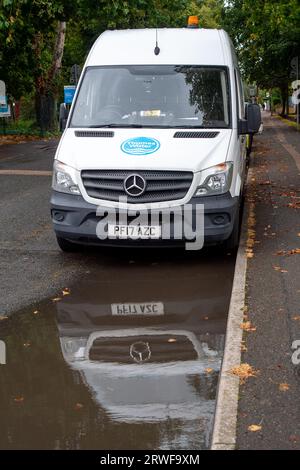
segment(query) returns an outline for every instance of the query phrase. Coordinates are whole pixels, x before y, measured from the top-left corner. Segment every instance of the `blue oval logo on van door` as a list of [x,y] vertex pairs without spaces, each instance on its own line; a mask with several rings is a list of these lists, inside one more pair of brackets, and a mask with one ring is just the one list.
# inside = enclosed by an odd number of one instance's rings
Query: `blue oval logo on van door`
[[123,142],[121,146],[121,150],[126,153],[132,155],[147,155],[156,152],[160,147],[160,142],[154,138],[142,137],[132,138],[127,140]]

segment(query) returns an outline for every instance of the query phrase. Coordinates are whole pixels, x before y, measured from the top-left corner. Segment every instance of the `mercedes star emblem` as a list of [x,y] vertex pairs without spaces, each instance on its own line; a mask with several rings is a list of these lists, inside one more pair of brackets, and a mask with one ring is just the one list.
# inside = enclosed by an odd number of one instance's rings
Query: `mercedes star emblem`
[[142,341],[131,344],[130,349],[130,355],[133,360],[137,363],[143,363],[147,361],[151,358],[151,352],[150,347],[148,342],[143,342]]
[[125,179],[124,183],[124,187],[125,191],[129,196],[136,197],[142,195],[145,191],[146,187],[146,183],[145,179],[141,176],[137,174],[131,174]]

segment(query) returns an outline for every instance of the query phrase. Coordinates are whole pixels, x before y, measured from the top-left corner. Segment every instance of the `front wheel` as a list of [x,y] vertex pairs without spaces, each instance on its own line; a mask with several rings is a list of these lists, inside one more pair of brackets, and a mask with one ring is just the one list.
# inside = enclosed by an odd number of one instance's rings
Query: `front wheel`
[[80,245],[79,245],[68,240],[64,238],[57,236],[57,242],[59,246],[62,251],[71,253],[72,252],[78,252],[80,249]]
[[239,201],[239,203],[235,217],[235,219],[232,232],[231,233],[230,237],[223,242],[224,249],[227,251],[233,251],[238,247],[240,234],[240,230],[241,210],[241,201]]

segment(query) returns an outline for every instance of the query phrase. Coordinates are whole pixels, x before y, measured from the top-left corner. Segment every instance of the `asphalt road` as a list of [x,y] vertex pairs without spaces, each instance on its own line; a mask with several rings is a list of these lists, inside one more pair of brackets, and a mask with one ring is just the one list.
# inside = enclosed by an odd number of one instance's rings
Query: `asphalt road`
[[57,141],[37,141],[35,142],[0,146],[0,262],[0,283],[1,287],[0,306],[0,315],[7,315],[20,308],[56,293],[57,289],[68,283],[77,276],[81,275],[87,269],[86,257],[79,255],[75,256],[69,256],[60,252],[57,247],[55,237],[51,227],[49,203],[51,180],[50,174]]
[[[7,315],[26,306],[57,294],[58,290],[68,286],[77,279],[89,273],[91,269],[105,268],[111,261],[103,258],[104,253],[111,253],[113,258],[120,256],[131,257],[140,257],[140,254],[132,253],[127,250],[125,255],[121,250],[95,249],[88,249],[82,253],[70,254],[63,253],[59,250],[51,224],[49,204],[51,183],[51,173],[53,160],[58,140],[46,140],[10,145],[0,145],[0,196],[1,200],[0,209],[0,283],[1,287],[0,308],[0,315]],[[213,248],[204,251],[204,256],[211,258],[212,264],[222,257],[222,252]],[[156,257],[158,261],[163,257],[174,257],[174,252],[165,255],[161,249],[155,254],[151,252],[151,257]],[[186,257],[203,256],[202,252],[196,255],[186,253]]]

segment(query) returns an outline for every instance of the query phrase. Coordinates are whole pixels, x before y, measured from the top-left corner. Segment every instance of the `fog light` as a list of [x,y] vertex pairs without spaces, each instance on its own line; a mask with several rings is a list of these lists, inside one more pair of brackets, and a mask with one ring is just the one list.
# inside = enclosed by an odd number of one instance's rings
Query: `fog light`
[[64,220],[65,216],[63,212],[55,211],[53,211],[52,216],[53,214],[53,219],[59,222],[62,222]]
[[214,217],[213,222],[214,224],[218,225],[222,225],[226,223],[226,220],[224,216],[222,215],[218,215]]

